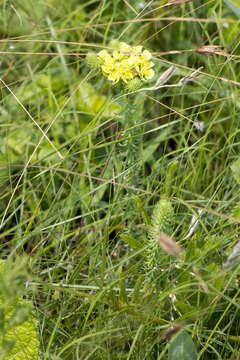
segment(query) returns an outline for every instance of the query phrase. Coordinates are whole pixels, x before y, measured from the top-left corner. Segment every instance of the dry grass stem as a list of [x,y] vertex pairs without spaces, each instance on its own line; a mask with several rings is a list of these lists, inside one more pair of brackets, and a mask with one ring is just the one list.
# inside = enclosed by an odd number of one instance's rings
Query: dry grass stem
[[162,233],[159,235],[158,242],[162,249],[171,255],[176,257],[180,254],[182,250],[180,246],[169,236],[163,233]]

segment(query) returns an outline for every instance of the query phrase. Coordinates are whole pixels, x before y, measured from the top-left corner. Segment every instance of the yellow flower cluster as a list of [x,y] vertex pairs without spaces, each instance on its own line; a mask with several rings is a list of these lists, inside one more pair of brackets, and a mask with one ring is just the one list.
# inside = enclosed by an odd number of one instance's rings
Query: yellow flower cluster
[[153,57],[150,52],[146,50],[142,51],[142,46],[138,46],[132,47],[124,42],[120,42],[119,48],[113,51],[112,54],[109,53],[105,50],[100,51],[98,54],[100,61],[102,71],[104,75],[110,80],[116,83],[120,80],[122,80],[126,83],[136,77],[137,77],[144,81],[150,79],[154,76],[154,71],[152,68],[155,64],[149,60]]

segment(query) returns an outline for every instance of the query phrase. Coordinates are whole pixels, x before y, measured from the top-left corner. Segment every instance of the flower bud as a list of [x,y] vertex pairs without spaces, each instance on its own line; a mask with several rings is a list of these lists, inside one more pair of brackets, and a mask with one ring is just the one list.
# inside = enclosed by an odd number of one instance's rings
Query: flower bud
[[100,61],[98,57],[97,57],[95,53],[88,53],[85,58],[85,61],[88,67],[94,70],[96,70],[100,69]]
[[142,84],[142,81],[138,78],[133,78],[133,79],[128,81],[125,85],[125,89],[129,92],[133,92],[141,88]]
[[114,39],[110,41],[109,46],[110,48],[115,49],[119,49],[120,47],[120,41],[116,39]]

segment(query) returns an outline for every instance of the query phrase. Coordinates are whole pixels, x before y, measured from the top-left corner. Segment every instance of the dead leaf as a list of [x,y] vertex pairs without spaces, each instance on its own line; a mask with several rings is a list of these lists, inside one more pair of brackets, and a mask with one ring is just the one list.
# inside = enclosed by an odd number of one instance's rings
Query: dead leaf
[[172,0],[168,2],[165,6],[172,5],[179,5],[183,4],[187,2],[194,1],[192,0]]
[[207,46],[202,46],[197,49],[196,52],[201,53],[199,54],[209,55],[216,54],[220,55],[224,55],[225,53],[223,51],[221,46],[217,45],[205,45]]
[[172,326],[165,331],[162,336],[164,340],[169,341],[177,332],[183,328],[186,324],[185,322],[179,322],[179,323]]
[[200,77],[202,75],[198,73],[204,68],[202,67],[200,67],[200,68],[196,70],[188,76],[184,77],[185,78],[180,79],[179,83],[183,84],[183,85],[188,82],[190,81],[194,81]]
[[157,86],[162,85],[168,80],[169,80],[169,79],[175,70],[176,68],[173,66],[172,66],[164,72],[158,79],[155,85],[155,87],[159,87]]

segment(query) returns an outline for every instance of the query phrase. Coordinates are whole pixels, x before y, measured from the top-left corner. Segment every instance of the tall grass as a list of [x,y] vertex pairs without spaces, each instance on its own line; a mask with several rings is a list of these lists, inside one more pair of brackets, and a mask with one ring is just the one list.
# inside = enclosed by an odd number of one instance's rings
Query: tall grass
[[[167,1],[92,0],[88,1],[25,0],[14,2],[3,0],[1,4],[1,46],[0,163],[1,259],[28,256],[28,276],[38,320],[42,359],[175,359],[173,346],[177,349],[177,339],[186,345],[190,341],[198,359],[239,359],[239,262],[237,258],[227,269],[222,267],[238,242],[239,216],[239,136],[240,90],[239,6],[236,1],[179,1],[167,6]],[[158,78],[173,65],[175,70],[165,84],[173,85],[184,79],[181,86],[131,92],[107,80],[101,72],[90,68],[85,60],[86,55],[108,48],[113,39],[123,41],[133,46],[141,45],[153,54],[155,77],[142,87],[154,87]],[[158,263],[152,269],[146,265],[153,223],[152,215],[160,198],[170,202],[174,213],[169,237],[183,249],[180,257],[172,256],[158,245]],[[175,328],[176,336],[165,335]],[[185,334],[181,339],[178,330]]]

